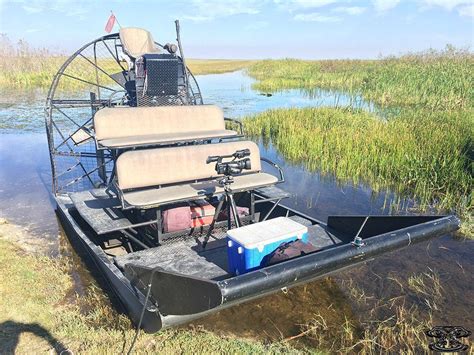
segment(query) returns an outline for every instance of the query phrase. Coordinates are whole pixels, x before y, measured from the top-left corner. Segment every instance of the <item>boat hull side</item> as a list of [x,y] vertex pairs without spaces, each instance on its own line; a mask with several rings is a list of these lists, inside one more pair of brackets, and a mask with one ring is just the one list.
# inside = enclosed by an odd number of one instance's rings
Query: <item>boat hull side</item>
[[[79,242],[81,248],[85,250],[94,263],[103,274],[112,289],[125,307],[132,321],[137,324],[141,314],[145,300],[145,296],[136,288],[131,285],[129,281],[123,274],[108,258],[101,248],[94,244],[81,229],[70,213],[65,197],[56,198],[57,206],[57,213],[69,239],[72,239],[73,244],[77,244],[74,242]],[[161,316],[154,306],[148,303],[141,325],[142,329],[149,333],[153,333],[159,331],[162,327]]]

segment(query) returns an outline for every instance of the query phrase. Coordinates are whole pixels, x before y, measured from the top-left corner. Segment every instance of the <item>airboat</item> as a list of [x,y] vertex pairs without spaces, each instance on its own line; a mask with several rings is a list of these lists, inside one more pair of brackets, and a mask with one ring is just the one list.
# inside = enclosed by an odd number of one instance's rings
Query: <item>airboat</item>
[[[239,121],[226,118],[218,106],[204,103],[198,83],[186,64],[180,37],[179,24],[176,20],[176,43],[159,44],[146,29],[123,28],[117,33],[104,36],[86,44],[65,61],[53,79],[45,104],[45,121],[52,171],[52,191],[57,204],[57,214],[72,244],[86,251],[87,258],[96,265],[135,323],[149,333],[187,322],[218,310],[313,280],[395,250],[454,231],[460,226],[457,216],[330,216],[325,223],[284,205],[284,200],[292,196],[284,190],[284,173],[278,165],[260,155],[258,145],[246,138]],[[310,249],[273,262],[269,256],[299,240]]]

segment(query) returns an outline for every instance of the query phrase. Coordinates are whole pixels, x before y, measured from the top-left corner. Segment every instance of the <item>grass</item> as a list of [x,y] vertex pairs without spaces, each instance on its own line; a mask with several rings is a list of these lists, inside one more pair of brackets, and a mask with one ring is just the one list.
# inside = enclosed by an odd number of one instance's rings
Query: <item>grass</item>
[[432,52],[386,59],[379,61],[330,61],[312,62],[292,60],[268,61],[255,64],[249,71],[251,75],[260,80],[256,85],[262,90],[278,90],[288,88],[311,88],[320,87],[348,91],[374,101],[382,108],[389,111],[385,117],[353,108],[317,108],[272,110],[244,120],[247,132],[271,141],[287,160],[303,164],[306,168],[333,174],[343,181],[366,182],[376,190],[389,188],[401,194],[416,198],[421,204],[421,209],[434,207],[440,210],[452,210],[461,215],[463,222],[463,234],[474,237],[473,217],[474,183],[474,85],[471,73],[474,69],[474,57],[468,53],[449,48],[443,52]]
[[214,74],[218,74],[235,71],[247,68],[252,65],[256,63],[256,61],[248,60],[232,60],[210,59],[187,59],[186,63],[189,68],[194,75]]
[[[0,324],[0,353],[5,354],[49,353],[54,348],[58,351],[67,348],[76,353],[122,353],[128,349],[134,335],[134,330],[127,317],[118,314],[111,308],[101,290],[92,285],[87,288],[84,295],[75,294],[68,258],[54,259],[27,254],[16,247],[10,242],[0,239]],[[141,332],[135,347],[135,353],[195,353],[196,349],[205,353],[296,353],[301,352],[288,344],[281,343],[265,344],[256,341],[217,336],[207,331],[195,330],[171,329],[155,334],[145,334]]]
[[[48,89],[51,85],[54,76],[63,63],[68,59],[68,55],[56,55],[45,49],[31,48],[25,40],[13,45],[5,34],[0,34],[0,89],[30,89],[37,88]],[[188,59],[187,65],[195,75],[223,73],[239,70],[249,66],[256,62],[248,60],[220,60]],[[67,73],[89,81],[96,82],[95,71],[94,67],[85,59],[79,57],[68,65]],[[87,87],[85,83],[70,78],[62,77],[59,90],[72,90]],[[113,59],[98,58],[98,65],[108,73],[116,73],[122,70]],[[116,85],[110,78],[99,72],[99,80],[102,85]]]
[[[424,332],[432,327],[433,325],[430,315],[420,318],[416,308],[409,309],[404,306],[398,306],[392,311],[393,315],[382,320],[365,321],[357,328],[347,320],[342,324],[332,325],[328,325],[325,320],[320,314],[316,314],[313,321],[302,326],[303,332],[306,336],[316,340],[320,344],[331,353],[347,353],[370,354],[395,353],[411,354],[426,353],[429,351],[427,339]],[[336,337],[329,339],[324,335],[328,332],[337,333]]]
[[395,119],[387,121],[381,120],[368,112],[343,108],[308,108],[304,109],[281,109],[264,112],[244,121],[246,132],[252,135],[270,139],[286,159],[303,165],[310,170],[319,170],[326,173],[331,173],[341,180],[362,181],[368,182],[376,191],[389,187],[401,194],[410,194],[420,200],[422,205],[426,207],[434,204],[442,209],[455,209],[468,212],[472,209],[471,203],[473,199],[471,165],[466,149],[472,144],[474,122],[472,112],[457,112],[445,122],[446,115],[439,116],[435,113],[425,116],[409,111],[405,112]]
[[293,59],[260,61],[249,68],[249,74],[258,80],[256,87],[261,90],[268,91],[274,91],[291,88],[302,88],[311,89],[320,88],[340,90],[350,93],[360,93],[365,98],[374,102],[383,107],[403,107],[420,108],[434,110],[453,110],[467,108],[472,108],[474,100],[474,78],[471,74],[474,70],[474,55],[470,52],[448,46],[444,51],[436,51],[432,50],[416,54],[409,54],[399,57],[390,57],[379,60],[339,60],[305,61]]
[[[444,314],[442,307],[450,307],[448,303],[443,300],[446,291],[441,285],[440,277],[437,272],[427,267],[427,271],[412,274],[407,278],[398,277],[395,270],[394,275],[383,278],[380,282],[385,286],[383,291],[376,287],[372,291],[373,295],[361,289],[354,283],[352,278],[341,280],[341,285],[351,296],[352,305],[356,313],[360,315],[360,323],[357,327],[347,322],[343,325],[339,331],[341,335],[337,342],[343,345],[341,352],[346,353],[378,354],[393,353],[413,354],[430,353],[428,345],[431,340],[425,336],[425,331],[440,323],[437,315]],[[316,327],[314,337],[322,332],[316,332]],[[309,323],[306,327],[315,325],[313,323]],[[466,339],[468,345],[473,342]],[[438,309],[438,304],[442,306]]]

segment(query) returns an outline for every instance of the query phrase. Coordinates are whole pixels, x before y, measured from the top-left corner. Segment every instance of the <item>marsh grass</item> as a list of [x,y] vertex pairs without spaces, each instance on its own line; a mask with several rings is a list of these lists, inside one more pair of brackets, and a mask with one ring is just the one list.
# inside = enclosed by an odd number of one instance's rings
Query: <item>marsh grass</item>
[[449,117],[445,114],[432,113],[428,115],[411,111],[404,112],[396,119],[385,121],[365,111],[340,108],[308,108],[304,109],[282,109],[265,112],[244,120],[245,130],[251,135],[271,141],[286,159],[303,165],[308,169],[334,174],[338,179],[353,182],[366,181],[375,191],[388,187],[400,194],[409,194],[420,200],[422,206],[428,207],[434,204],[441,209],[456,209],[460,211],[468,210],[472,200],[472,164],[467,153],[472,142],[473,126],[472,112],[455,112]]
[[406,278],[395,276],[388,277],[382,281],[390,291],[381,291],[375,287],[372,292],[361,290],[352,278],[340,280],[341,287],[350,296],[349,301],[358,316],[355,321],[346,321],[338,327],[330,326],[321,314],[315,314],[314,319],[300,327],[304,335],[315,340],[316,345],[326,349],[331,353],[390,354],[417,354],[430,352],[428,347],[430,339],[426,337],[425,332],[437,323],[435,315],[439,310],[435,304],[441,302],[446,291],[442,287],[438,273],[428,268],[426,272],[413,274]]
[[311,90],[315,88],[321,88],[343,90],[350,94],[360,93],[363,97],[374,102],[383,107],[410,107],[437,110],[450,110],[471,107],[474,99],[474,78],[471,74],[474,70],[474,54],[466,50],[457,49],[448,45],[444,51],[431,50],[419,53],[408,54],[398,57],[389,57],[378,60],[333,60],[307,61],[292,59],[260,61],[250,67],[248,71],[250,75],[257,79],[256,88],[266,91],[275,91],[291,88],[302,88]]
[[323,315],[316,313],[311,321],[300,326],[301,334],[292,338],[303,336],[311,339],[316,346],[330,353],[340,353],[347,354],[351,353],[366,354],[396,353],[411,354],[425,353],[429,351],[428,344],[425,332],[433,326],[433,318],[430,312],[421,313],[416,306],[407,307],[404,303],[397,305],[391,305],[386,299],[377,303],[376,306],[379,310],[383,309],[385,316],[379,316],[363,317],[357,325],[347,319],[341,324],[329,324]]
[[259,80],[255,85],[261,90],[272,91],[290,88],[313,89],[318,87],[345,91],[349,94],[361,96],[376,103],[383,115],[366,112],[354,107],[316,108],[275,110],[244,119],[245,126],[250,135],[263,137],[264,141],[271,141],[287,160],[304,165],[307,169],[333,174],[342,181],[367,182],[376,191],[389,188],[400,195],[416,199],[420,204],[420,209],[452,210],[458,213],[463,219],[462,232],[468,236],[473,236],[474,128],[474,54],[448,46],[444,51],[431,51],[372,61],[344,60],[340,61],[303,61],[291,59],[259,62],[249,68],[249,74]]

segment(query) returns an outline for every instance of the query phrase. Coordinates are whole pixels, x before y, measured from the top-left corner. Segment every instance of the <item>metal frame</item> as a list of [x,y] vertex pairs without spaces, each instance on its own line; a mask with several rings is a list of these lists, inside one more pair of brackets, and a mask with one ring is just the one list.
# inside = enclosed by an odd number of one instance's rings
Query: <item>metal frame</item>
[[[129,71],[123,66],[120,60],[119,49],[122,47],[118,33],[114,33],[96,39],[84,45],[70,56],[63,64],[53,78],[47,97],[44,110],[46,131],[47,135],[52,174],[52,191],[55,195],[73,192],[71,188],[86,180],[88,185],[95,186],[106,183],[108,170],[113,157],[112,153],[89,144],[88,138],[78,142],[73,139],[74,135],[82,129],[94,139],[93,132],[89,126],[93,118],[94,112],[104,107],[116,106],[115,98],[117,94],[126,92],[125,85],[115,78],[101,65],[98,58],[98,47],[102,46],[105,53],[123,74],[125,80],[133,68]],[[80,98],[67,98],[58,91],[58,86],[67,79],[95,88],[97,95],[88,99]],[[186,90],[189,99],[187,104],[203,104],[202,97],[197,81],[189,69],[185,66]],[[86,79],[78,74],[72,74],[67,71],[72,63],[76,64],[75,59],[90,68],[95,80]],[[80,118],[72,117],[65,109],[79,110],[91,107],[91,114],[85,115],[81,114]],[[111,87],[101,81],[100,76],[109,78],[118,88]],[[75,128],[66,130],[57,123],[61,120],[67,121],[70,126]],[[177,38],[180,51],[176,56],[184,63],[182,56],[182,48],[178,32]],[[105,98],[103,91],[110,92],[109,96]],[[164,50],[163,46],[159,43],[155,42],[157,46]],[[97,159],[96,164],[90,159]],[[121,96],[126,97],[127,93]]]
[[244,133],[243,129],[243,125],[242,121],[235,119],[227,117],[224,117],[224,120],[230,122],[237,124],[239,126],[240,134],[241,135],[245,134]]

